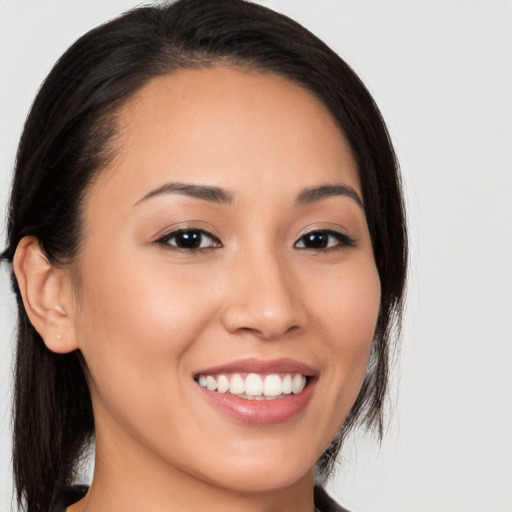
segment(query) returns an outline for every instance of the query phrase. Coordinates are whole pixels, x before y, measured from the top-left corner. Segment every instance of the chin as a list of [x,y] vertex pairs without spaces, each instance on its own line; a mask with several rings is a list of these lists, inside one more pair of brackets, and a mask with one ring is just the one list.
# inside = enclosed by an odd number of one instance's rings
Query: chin
[[284,461],[278,457],[260,455],[255,456],[242,460],[238,457],[231,458],[228,463],[216,467],[213,480],[205,477],[217,486],[230,489],[235,492],[246,493],[253,493],[270,492],[291,487],[307,478],[313,481],[314,477],[314,461],[300,461],[295,457]]
[[313,481],[313,468],[309,469],[306,473],[295,472],[292,474],[283,472],[279,472],[274,469],[265,474],[255,473],[241,475],[239,474],[235,476],[227,482],[221,487],[229,488],[238,493],[263,493],[276,491],[291,487],[300,482],[305,478],[309,478]]

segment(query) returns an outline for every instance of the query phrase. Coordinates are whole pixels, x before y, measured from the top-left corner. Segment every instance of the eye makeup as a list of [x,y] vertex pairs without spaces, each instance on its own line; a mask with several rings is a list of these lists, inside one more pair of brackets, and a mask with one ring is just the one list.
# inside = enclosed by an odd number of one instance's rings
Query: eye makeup
[[327,251],[333,249],[347,249],[356,246],[356,240],[342,232],[329,229],[319,229],[310,231],[302,235],[293,246],[299,249]]

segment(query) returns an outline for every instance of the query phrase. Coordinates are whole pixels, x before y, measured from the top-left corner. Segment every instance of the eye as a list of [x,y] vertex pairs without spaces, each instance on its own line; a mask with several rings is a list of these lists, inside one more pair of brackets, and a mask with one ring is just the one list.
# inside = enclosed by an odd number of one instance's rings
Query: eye
[[219,239],[213,235],[202,229],[184,228],[170,232],[156,241],[157,244],[167,245],[177,249],[188,251],[199,251],[205,249],[223,247]]
[[343,233],[331,230],[316,230],[307,233],[300,237],[294,245],[294,248],[324,251],[338,248],[343,249],[355,246],[356,242],[354,239]]

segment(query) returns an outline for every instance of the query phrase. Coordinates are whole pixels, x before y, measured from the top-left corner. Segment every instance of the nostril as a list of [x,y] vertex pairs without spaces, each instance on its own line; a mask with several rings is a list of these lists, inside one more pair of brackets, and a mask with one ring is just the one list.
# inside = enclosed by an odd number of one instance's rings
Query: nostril
[[292,335],[297,332],[301,330],[301,327],[297,325],[293,325],[284,329],[283,327],[272,328],[269,326],[262,326],[258,328],[252,327],[242,327],[235,330],[242,335],[243,333],[250,334],[263,339],[271,339],[288,335]]

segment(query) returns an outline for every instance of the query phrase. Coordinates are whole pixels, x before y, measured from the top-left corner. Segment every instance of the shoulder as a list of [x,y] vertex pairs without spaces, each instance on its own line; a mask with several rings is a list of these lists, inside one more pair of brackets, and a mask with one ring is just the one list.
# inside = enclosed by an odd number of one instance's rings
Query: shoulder
[[349,512],[349,511],[337,504],[326,492],[322,487],[315,486],[314,492],[315,506],[319,512]]
[[67,507],[78,501],[84,497],[88,490],[88,486],[84,485],[73,485],[65,490],[59,498],[50,512],[65,512]]

